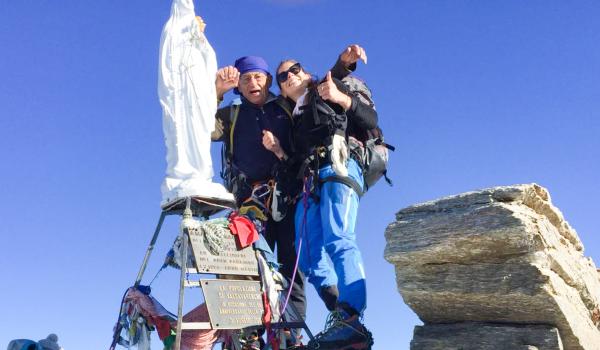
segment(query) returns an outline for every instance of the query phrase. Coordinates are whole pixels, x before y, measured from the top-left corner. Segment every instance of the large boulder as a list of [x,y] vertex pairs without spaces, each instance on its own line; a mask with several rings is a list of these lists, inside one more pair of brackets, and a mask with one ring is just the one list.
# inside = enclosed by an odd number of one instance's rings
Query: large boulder
[[[600,278],[593,261],[583,255],[583,246],[577,234],[564,219],[562,213],[552,205],[548,191],[535,184],[492,188],[471,192],[411,206],[398,212],[395,222],[388,226],[386,232],[387,244],[384,257],[395,266],[398,288],[404,300],[423,321],[426,325],[470,322],[499,323],[511,325],[549,325],[558,329],[565,349],[600,349]],[[412,349],[430,349],[420,346],[413,344]],[[539,348],[555,349],[547,346]]]
[[557,328],[545,325],[515,325],[468,323],[454,323],[452,324],[433,324],[415,327],[414,337],[411,343],[411,349],[444,350],[454,349],[501,350],[554,350],[563,348]]

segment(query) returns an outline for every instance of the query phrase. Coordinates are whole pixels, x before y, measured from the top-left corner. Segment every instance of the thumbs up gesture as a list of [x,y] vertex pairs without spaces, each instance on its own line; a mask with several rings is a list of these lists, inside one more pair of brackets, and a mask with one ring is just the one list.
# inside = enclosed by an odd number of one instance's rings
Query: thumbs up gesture
[[339,90],[336,85],[331,76],[331,72],[329,70],[324,81],[318,85],[317,90],[320,97],[324,100],[332,102],[340,105],[346,110],[350,109],[352,101],[350,97]]

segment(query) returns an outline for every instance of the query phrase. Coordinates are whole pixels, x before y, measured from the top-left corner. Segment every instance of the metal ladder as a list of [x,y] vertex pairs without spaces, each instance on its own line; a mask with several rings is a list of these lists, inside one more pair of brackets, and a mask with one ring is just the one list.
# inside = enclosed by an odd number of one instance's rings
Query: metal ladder
[[[172,204],[167,207],[163,208],[153,235],[147,249],[134,284],[134,288],[140,286],[144,273],[165,219],[169,215],[182,215],[182,220],[195,216],[207,219],[211,216],[223,210],[232,208],[234,203],[222,202],[212,202],[196,198],[188,197]],[[180,350],[181,342],[181,334],[183,330],[208,330],[212,329],[210,322],[183,322],[183,311],[185,288],[190,287],[197,287],[199,282],[189,282],[186,278],[188,274],[200,274],[196,268],[187,269],[187,266],[181,266],[180,271],[179,290],[177,314],[176,337],[174,345],[174,350]],[[311,339],[315,338],[299,313],[292,304],[288,304],[286,310],[288,310],[287,314],[297,321],[271,323],[271,328],[277,330],[281,330],[285,328],[302,328]],[[182,265],[186,265],[188,257],[188,248],[190,236],[188,230],[184,227],[180,232]],[[239,330],[232,332],[232,344],[234,350],[241,350],[241,344],[239,340]],[[119,323],[117,323],[110,350],[114,350],[120,335]],[[286,349],[283,337],[283,332],[280,332],[283,346],[279,349]],[[253,328],[263,328],[258,326]]]

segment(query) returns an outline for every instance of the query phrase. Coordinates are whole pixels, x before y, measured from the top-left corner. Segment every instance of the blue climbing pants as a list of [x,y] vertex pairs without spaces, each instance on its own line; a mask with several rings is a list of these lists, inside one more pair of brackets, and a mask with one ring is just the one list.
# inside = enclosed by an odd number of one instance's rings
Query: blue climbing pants
[[[362,257],[357,245],[355,231],[359,201],[357,193],[349,186],[339,182],[330,181],[321,184],[318,192],[320,199],[316,202],[309,196],[304,195],[297,204],[295,217],[296,231],[296,247],[300,247],[299,266],[310,282],[320,294],[321,288],[337,285],[339,292],[339,301],[347,303],[361,314],[366,307],[366,289],[365,276]],[[348,163],[349,175],[364,189],[363,177],[360,168],[355,160],[350,159]],[[336,174],[330,164],[320,169],[319,174],[320,179]],[[327,255],[332,260],[333,268],[328,260]]]

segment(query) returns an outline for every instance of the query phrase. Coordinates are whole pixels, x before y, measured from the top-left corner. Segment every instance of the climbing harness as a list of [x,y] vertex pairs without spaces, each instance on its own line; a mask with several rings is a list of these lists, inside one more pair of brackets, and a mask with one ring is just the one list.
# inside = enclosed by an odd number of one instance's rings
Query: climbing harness
[[327,182],[336,182],[341,183],[351,188],[355,191],[359,198],[363,196],[364,193],[360,185],[356,180],[349,176],[331,175],[319,180],[320,184],[323,184]]

